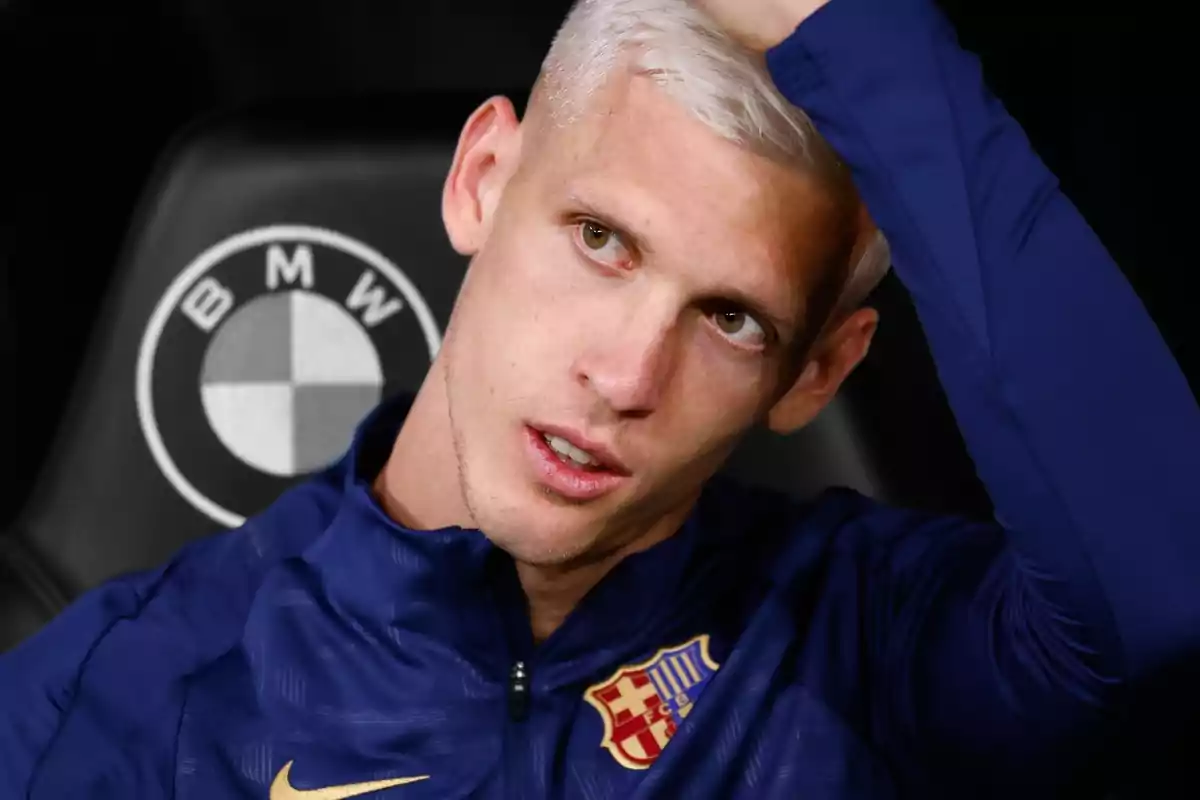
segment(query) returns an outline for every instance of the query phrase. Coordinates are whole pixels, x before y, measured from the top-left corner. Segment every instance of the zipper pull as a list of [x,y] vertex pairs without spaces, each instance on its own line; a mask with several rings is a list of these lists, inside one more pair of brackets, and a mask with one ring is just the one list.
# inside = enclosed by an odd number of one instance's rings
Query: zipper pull
[[520,722],[525,720],[528,715],[529,708],[530,676],[525,661],[516,661],[510,671],[508,689],[508,708],[510,718],[514,721]]

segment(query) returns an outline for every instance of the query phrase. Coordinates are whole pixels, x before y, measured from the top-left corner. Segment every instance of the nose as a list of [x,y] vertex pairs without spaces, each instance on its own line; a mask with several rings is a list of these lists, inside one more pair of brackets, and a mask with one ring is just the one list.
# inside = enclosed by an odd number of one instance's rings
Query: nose
[[677,310],[670,299],[644,296],[636,301],[623,303],[617,312],[609,316],[610,324],[596,325],[588,346],[574,364],[575,378],[596,393],[613,411],[625,416],[645,417],[658,408],[675,368],[675,335]]

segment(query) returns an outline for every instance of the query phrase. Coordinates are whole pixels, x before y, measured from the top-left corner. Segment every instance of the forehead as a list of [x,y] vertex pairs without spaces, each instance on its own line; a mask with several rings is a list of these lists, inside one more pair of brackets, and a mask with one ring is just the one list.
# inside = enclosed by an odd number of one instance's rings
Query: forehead
[[687,259],[702,251],[710,263],[731,260],[745,267],[748,263],[789,267],[823,261],[828,255],[836,215],[834,202],[810,175],[769,160],[719,136],[644,76],[623,75],[608,82],[568,124],[549,119],[539,120],[530,167],[534,182],[551,193],[573,197],[620,216],[660,245]]

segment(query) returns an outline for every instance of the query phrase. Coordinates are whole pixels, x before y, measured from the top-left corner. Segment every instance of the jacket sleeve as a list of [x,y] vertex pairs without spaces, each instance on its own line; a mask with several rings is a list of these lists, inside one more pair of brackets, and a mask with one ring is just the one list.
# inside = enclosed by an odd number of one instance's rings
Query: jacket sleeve
[[78,684],[91,655],[115,627],[134,618],[146,599],[163,579],[163,570],[134,575],[110,582],[80,598],[29,640],[0,657],[0,798],[26,798],[34,774],[74,701]]
[[237,644],[260,583],[275,565],[304,551],[327,526],[340,505],[346,458],[315,478],[289,490],[270,507],[238,529],[197,539],[187,544],[163,568],[112,580],[80,598],[30,640],[0,658],[0,798],[118,797],[123,798],[172,796],[176,772],[177,740],[190,677]]
[[959,47],[950,25],[928,0],[832,0],[767,55],[771,73],[783,94],[802,109],[849,166],[869,210],[891,243],[895,270],[913,297],[946,393],[974,462],[993,500],[998,522],[990,530],[959,526],[969,541],[960,547],[948,545],[946,525],[886,512],[867,524],[916,528],[937,560],[892,562],[887,596],[877,598],[879,654],[894,682],[885,691],[896,749],[922,748],[925,756],[1002,777],[1027,769],[1032,757],[1052,761],[1056,746],[1078,741],[1114,707],[1115,687],[1147,678],[1200,650],[1200,411],[1177,364],[1117,266],[1034,152],[1022,131],[985,86],[977,60]]

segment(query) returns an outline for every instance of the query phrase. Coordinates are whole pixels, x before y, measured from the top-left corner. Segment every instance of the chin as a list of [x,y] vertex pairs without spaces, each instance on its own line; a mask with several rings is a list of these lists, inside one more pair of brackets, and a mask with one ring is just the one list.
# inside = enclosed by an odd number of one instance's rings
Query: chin
[[526,509],[523,514],[510,512],[492,516],[483,511],[480,529],[490,541],[519,562],[537,566],[556,566],[577,560],[595,548],[598,539],[597,526],[581,519],[562,519],[564,509]]
[[584,559],[603,546],[608,519],[619,504],[620,493],[613,492],[604,497],[591,500],[579,500],[563,497],[536,480],[525,463],[512,464],[500,458],[490,459],[483,453],[463,453],[468,457],[460,459],[460,476],[470,514],[475,524],[491,542],[520,562],[532,565],[557,566]]

